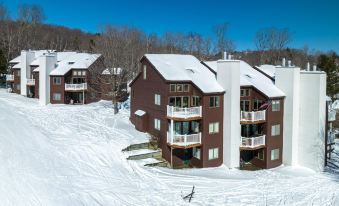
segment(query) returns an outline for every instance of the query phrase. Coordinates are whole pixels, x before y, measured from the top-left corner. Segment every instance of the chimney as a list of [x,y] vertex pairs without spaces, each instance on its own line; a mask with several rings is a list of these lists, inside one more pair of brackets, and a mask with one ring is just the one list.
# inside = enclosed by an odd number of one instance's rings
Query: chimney
[[285,67],[286,65],[286,59],[284,57],[282,60],[282,67]]
[[313,71],[317,71],[317,66],[315,65],[313,65]]
[[228,54],[228,59],[231,60],[232,59],[232,55],[230,54]]
[[291,67],[291,60],[288,60],[288,67]]
[[225,50],[224,53],[223,59],[226,60],[227,60],[227,52]]
[[308,61],[307,64],[306,71],[310,71],[310,63]]
[[40,57],[39,78],[39,99],[40,105],[46,105],[50,103],[50,72],[54,69],[57,62],[57,54],[55,53],[50,53],[44,55]]

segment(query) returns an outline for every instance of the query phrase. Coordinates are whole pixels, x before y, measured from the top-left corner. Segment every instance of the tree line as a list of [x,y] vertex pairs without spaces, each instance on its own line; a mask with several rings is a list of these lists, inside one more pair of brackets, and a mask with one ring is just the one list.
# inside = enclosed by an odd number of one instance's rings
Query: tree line
[[[141,29],[125,26],[106,25],[100,28],[100,32],[94,34],[84,32],[78,29],[72,29],[60,26],[45,24],[46,16],[43,10],[39,5],[31,4],[22,4],[17,7],[17,19],[12,19],[7,8],[4,4],[0,3],[0,73],[6,73],[8,64],[11,59],[19,55],[21,50],[34,49],[50,49],[60,51],[65,51],[69,50],[94,53],[101,53],[104,57],[105,65],[109,68],[124,68],[124,79],[131,79],[137,73],[139,59],[146,53],[169,53],[190,54],[195,56],[201,60],[214,60],[222,58],[223,51],[232,52],[233,56],[248,62],[252,65],[271,64],[280,64],[283,57],[292,60],[293,64],[304,68],[307,63],[317,64],[332,74],[336,74],[330,82],[334,82],[338,80],[338,56],[334,52],[323,54],[319,52],[310,51],[307,47],[300,49],[295,49],[287,47],[293,40],[291,32],[286,28],[266,28],[258,30],[253,40],[256,50],[240,51],[236,51],[236,46],[233,40],[228,37],[229,24],[225,23],[215,26],[211,29],[214,35],[211,37],[207,37],[195,32],[182,33],[180,32],[167,32],[161,35],[155,33],[147,34]],[[322,55],[334,59],[335,67],[321,62],[326,60]],[[337,85],[330,93],[339,93]]]

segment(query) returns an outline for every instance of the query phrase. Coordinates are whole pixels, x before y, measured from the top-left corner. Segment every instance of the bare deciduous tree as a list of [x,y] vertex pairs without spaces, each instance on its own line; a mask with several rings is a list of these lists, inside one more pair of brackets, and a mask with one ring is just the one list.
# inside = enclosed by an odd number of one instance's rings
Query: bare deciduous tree
[[216,38],[217,42],[216,43],[216,52],[219,53],[223,53],[223,51],[231,52],[234,51],[235,47],[235,46],[234,42],[227,37],[227,35],[229,24],[227,23],[222,23],[224,24],[217,25],[213,28]]

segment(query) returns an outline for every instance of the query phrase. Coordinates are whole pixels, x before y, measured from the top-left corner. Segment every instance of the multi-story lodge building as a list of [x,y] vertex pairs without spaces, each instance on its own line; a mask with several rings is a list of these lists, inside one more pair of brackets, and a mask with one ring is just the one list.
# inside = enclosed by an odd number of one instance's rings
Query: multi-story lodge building
[[7,84],[11,91],[28,97],[39,98],[41,104],[46,104],[50,103],[54,104],[59,103],[70,104],[68,103],[79,104],[88,103],[96,101],[101,98],[101,86],[97,81],[98,77],[105,68],[100,54],[95,54],[72,52],[59,52],[47,50],[41,50],[35,51],[30,50],[26,51],[22,51],[21,55],[10,61],[9,74],[6,76]]
[[239,167],[242,162],[250,162],[254,165],[261,168],[272,168],[282,164],[306,166],[320,171],[324,164],[320,155],[322,151],[315,147],[323,148],[325,119],[326,83],[326,73],[318,71],[302,71],[298,68],[290,65],[274,66],[275,77],[271,77],[257,67],[252,67],[245,62],[239,60],[227,59],[211,62],[202,62],[190,55],[158,54],[147,54],[140,60],[141,66],[140,72],[130,84],[131,90],[131,121],[137,129],[158,138],[163,157],[174,167],[181,167],[185,165],[196,167],[209,167],[218,166],[223,163],[230,168]]

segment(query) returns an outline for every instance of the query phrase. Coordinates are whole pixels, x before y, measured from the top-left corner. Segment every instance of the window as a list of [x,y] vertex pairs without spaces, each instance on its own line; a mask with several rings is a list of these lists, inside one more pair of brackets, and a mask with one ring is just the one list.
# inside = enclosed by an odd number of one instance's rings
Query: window
[[82,71],[78,71],[77,74],[79,76],[83,75],[82,74]]
[[253,104],[253,110],[254,110],[258,111],[261,106],[262,106],[263,102],[262,100],[254,99]]
[[192,121],[191,124],[191,131],[195,132],[193,133],[198,133],[199,131],[199,122],[195,121]]
[[219,100],[219,96],[213,96],[211,97],[210,98],[210,107],[219,107],[220,101]]
[[176,92],[176,85],[174,84],[170,84],[170,92]]
[[217,159],[218,157],[218,148],[211,148],[213,149],[209,149],[209,160]]
[[243,111],[250,111],[250,107],[249,104],[250,106],[250,101],[248,100],[241,100],[240,103],[240,110]]
[[273,100],[272,103],[272,111],[280,111],[280,101],[278,100]]
[[53,84],[56,85],[61,85],[61,77],[53,77]]
[[189,92],[189,84],[184,84],[184,92]]
[[279,158],[279,154],[280,150],[278,149],[275,149],[271,150],[271,160],[278,160]]
[[147,75],[147,72],[146,74],[147,70],[147,66],[145,65],[143,65],[143,79],[146,79]]
[[73,76],[77,76],[77,71],[73,71]]
[[16,84],[16,88],[17,90],[21,90],[21,85],[20,84]]
[[271,136],[275,136],[280,135],[280,124],[276,124],[278,125],[272,125],[271,132]]
[[158,119],[154,119],[154,127],[156,130],[160,130],[160,120]]
[[17,72],[17,76],[20,77],[21,73],[19,69]]
[[259,150],[257,154],[257,159],[262,160],[264,160],[264,150]]
[[194,147],[193,150],[193,156],[198,159],[200,159],[200,148],[198,148]]
[[219,131],[219,122],[214,122],[216,123],[210,123],[209,126],[209,134],[212,134],[220,132]]
[[53,93],[53,100],[56,101],[60,101],[61,99],[61,94],[59,93]]
[[240,91],[240,95],[241,97],[250,96],[250,89],[241,89]]
[[183,85],[181,84],[177,84],[176,87],[176,91],[178,92],[182,92],[183,90]]
[[161,97],[159,94],[155,94],[155,103],[156,105],[160,105],[160,101]]
[[192,100],[191,105],[192,107],[201,106],[201,98],[198,96],[192,96]]
[[86,76],[86,71],[82,71],[82,76]]

